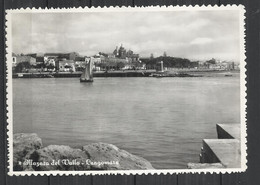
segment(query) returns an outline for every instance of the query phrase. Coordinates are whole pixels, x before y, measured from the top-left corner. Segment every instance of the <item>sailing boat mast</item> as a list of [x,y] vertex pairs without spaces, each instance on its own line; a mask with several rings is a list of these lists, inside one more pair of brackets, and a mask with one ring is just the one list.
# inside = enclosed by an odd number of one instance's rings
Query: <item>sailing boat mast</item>
[[82,74],[80,78],[80,82],[93,82],[93,60],[91,56],[90,60],[87,60],[87,58],[85,58],[86,65],[85,69],[84,69]]

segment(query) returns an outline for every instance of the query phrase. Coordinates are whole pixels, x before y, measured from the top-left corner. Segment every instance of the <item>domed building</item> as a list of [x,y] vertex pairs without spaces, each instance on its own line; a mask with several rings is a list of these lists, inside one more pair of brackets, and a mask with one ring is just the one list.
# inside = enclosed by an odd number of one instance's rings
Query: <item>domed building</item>
[[126,50],[123,46],[122,43],[118,51],[118,57],[121,58],[126,58]]

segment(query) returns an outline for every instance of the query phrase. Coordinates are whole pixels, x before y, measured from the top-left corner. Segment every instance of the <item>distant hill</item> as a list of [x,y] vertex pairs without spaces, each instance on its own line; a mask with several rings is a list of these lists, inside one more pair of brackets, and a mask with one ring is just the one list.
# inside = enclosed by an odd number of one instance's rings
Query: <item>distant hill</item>
[[193,62],[188,59],[184,58],[171,57],[167,56],[166,57],[162,56],[155,58],[146,58],[140,59],[142,62],[146,64],[146,68],[149,69],[155,69],[158,64],[158,62],[163,61],[163,66],[169,68],[191,68],[198,67],[199,63],[197,62]]

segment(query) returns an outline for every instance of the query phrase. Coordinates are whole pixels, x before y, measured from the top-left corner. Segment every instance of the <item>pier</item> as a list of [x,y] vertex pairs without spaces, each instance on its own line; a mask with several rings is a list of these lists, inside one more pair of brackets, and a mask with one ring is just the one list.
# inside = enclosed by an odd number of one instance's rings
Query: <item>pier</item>
[[217,130],[218,138],[221,139],[240,139],[240,124],[217,124]]
[[200,159],[200,163],[188,163],[188,168],[191,169],[217,168],[239,168],[241,164],[241,154],[240,131],[240,124],[217,124],[216,127],[217,131],[218,139],[203,139],[203,146],[201,149]]

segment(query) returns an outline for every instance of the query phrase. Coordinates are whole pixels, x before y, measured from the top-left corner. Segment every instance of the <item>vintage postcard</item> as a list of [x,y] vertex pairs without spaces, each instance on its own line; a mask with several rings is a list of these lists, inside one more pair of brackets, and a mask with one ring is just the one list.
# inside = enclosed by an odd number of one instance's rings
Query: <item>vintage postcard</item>
[[246,170],[246,89],[244,7],[240,5],[229,6],[161,7],[126,7],[54,9],[19,9],[6,11],[7,77],[8,155],[9,175],[57,175],[122,174],[197,173],[204,172],[219,173],[242,172]]

